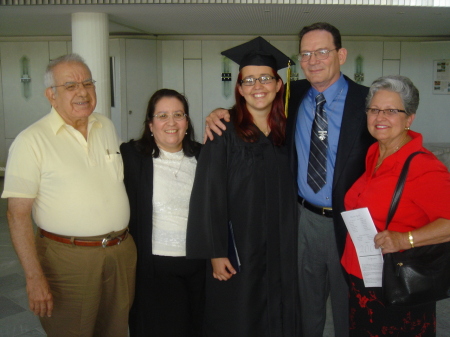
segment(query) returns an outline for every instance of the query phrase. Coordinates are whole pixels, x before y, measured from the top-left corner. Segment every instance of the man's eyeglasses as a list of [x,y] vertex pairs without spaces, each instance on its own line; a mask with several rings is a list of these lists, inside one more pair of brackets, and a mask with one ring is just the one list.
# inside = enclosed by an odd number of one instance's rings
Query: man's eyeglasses
[[170,116],[172,116],[175,121],[180,121],[185,119],[187,115],[187,114],[179,112],[178,112],[171,114],[165,112],[161,112],[152,116],[160,121],[168,121]]
[[309,52],[302,52],[298,54],[298,60],[301,62],[306,62],[310,60],[313,54],[315,55],[316,59],[321,60],[327,59],[331,51],[337,50],[337,48],[331,50],[325,49],[319,49],[315,51]]
[[89,79],[81,82],[67,82],[61,85],[53,86],[50,88],[64,87],[65,90],[69,91],[73,91],[78,90],[79,86],[81,85],[86,89],[91,89],[95,87],[96,80]]
[[277,77],[265,75],[263,76],[258,77],[260,78],[254,78],[250,77],[242,79],[240,82],[242,85],[247,86],[251,86],[255,85],[257,80],[262,84],[269,84]]
[[392,116],[396,115],[400,112],[407,114],[405,110],[395,109],[380,109],[370,108],[366,108],[366,113],[369,115],[373,115],[373,116],[377,115],[381,112],[383,112],[385,116]]

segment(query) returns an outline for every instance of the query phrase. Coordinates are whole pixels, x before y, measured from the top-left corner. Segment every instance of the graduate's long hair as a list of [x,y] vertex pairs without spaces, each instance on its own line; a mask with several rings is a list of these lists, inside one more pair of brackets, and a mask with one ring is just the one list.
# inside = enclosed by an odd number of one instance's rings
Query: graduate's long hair
[[[240,94],[239,89],[241,85],[242,76],[242,72],[240,72],[235,86],[235,105],[231,108],[230,113],[237,133],[240,138],[247,142],[257,142],[260,136],[260,131],[257,126],[253,123],[253,118],[247,107],[245,98]],[[273,144],[279,146],[283,144],[285,140],[286,117],[284,113],[284,105],[283,101],[284,93],[284,87],[283,82],[280,89],[277,93],[272,103],[272,107],[270,112],[268,115],[268,125],[271,131],[271,136]],[[276,71],[272,68],[273,73],[276,81],[282,80]]]

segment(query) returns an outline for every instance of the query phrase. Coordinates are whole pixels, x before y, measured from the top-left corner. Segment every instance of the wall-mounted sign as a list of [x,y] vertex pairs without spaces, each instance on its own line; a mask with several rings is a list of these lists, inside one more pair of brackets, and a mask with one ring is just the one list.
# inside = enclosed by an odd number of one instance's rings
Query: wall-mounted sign
[[445,59],[443,60],[435,60],[433,64],[433,94],[445,94],[450,95],[450,59]]

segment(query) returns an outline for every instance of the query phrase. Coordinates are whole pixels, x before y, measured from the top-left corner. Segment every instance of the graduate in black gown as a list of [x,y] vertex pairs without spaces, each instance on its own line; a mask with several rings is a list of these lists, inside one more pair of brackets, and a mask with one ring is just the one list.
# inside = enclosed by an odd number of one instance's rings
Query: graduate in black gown
[[284,146],[286,120],[283,105],[283,83],[276,71],[287,66],[290,59],[260,37],[223,53],[241,66],[235,89],[236,105],[230,110],[231,120],[222,136],[215,135],[214,140],[206,142],[199,159],[190,204],[187,234],[187,258],[211,258],[206,277],[206,299],[204,336],[245,337],[291,337],[296,336],[297,305],[296,220],[296,193],[292,176],[288,165],[287,152]]

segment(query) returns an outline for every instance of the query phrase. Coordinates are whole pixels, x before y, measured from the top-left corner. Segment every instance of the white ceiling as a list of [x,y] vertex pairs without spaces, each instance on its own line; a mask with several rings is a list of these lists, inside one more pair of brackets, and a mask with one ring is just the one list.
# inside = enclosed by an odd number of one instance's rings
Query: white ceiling
[[329,22],[339,28],[343,36],[421,37],[429,37],[450,38],[450,7],[375,6],[363,5],[309,5],[297,4],[293,5],[275,4],[197,4],[136,4],[80,5],[44,5],[10,6],[0,5],[0,37],[37,36],[71,36],[71,12],[100,12],[109,14],[111,35],[129,35],[133,34],[156,35],[289,35],[294,37],[303,26],[320,21]]

